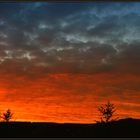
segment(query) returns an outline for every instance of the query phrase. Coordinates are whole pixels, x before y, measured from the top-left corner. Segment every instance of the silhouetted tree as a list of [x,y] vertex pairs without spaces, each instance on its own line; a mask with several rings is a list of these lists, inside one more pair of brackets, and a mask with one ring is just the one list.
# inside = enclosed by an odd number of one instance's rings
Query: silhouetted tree
[[12,119],[13,115],[13,114],[9,108],[4,114],[3,112],[2,119],[6,122],[8,122]]
[[107,122],[111,121],[112,115],[113,117],[115,110],[116,112],[116,108],[115,105],[111,103],[108,101],[106,104],[102,105],[99,107],[98,108],[99,113],[100,112],[102,117],[101,118],[101,123],[105,122],[103,123],[109,123]]

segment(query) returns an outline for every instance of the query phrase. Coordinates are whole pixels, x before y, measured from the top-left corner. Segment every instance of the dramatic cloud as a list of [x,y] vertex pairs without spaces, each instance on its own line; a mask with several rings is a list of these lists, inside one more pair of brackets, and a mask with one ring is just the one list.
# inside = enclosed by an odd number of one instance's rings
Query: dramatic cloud
[[[99,104],[110,100],[117,105],[121,117],[131,117],[129,114],[134,114],[132,117],[140,117],[139,109],[140,85],[140,19],[140,4],[135,2],[135,3],[116,2],[112,3],[106,2],[98,3],[94,2],[88,3],[59,3],[33,2],[25,3],[23,2],[17,3],[4,2],[0,4],[0,94],[1,92],[0,99],[2,100],[1,109],[12,107],[17,114],[17,117],[21,116],[21,120],[57,121],[58,122],[91,122],[98,117],[96,108]],[[20,114],[22,110],[25,114],[23,116]],[[44,116],[48,114],[49,119]],[[41,114],[47,110],[46,114]],[[36,110],[36,105],[39,108]],[[21,103],[23,105],[20,109]],[[62,115],[64,118],[60,119]]]

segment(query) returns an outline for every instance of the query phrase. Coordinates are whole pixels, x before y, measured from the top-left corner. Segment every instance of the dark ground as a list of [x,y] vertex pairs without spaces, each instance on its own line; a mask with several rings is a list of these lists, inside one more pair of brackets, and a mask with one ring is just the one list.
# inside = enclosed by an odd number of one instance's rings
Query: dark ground
[[110,137],[117,138],[140,138],[140,120],[134,119],[125,119],[117,121],[116,121],[106,124],[67,124],[47,123],[40,123],[20,122],[11,122],[7,123],[1,122],[0,125],[0,137],[2,138],[6,137],[5,138],[11,137],[9,138],[17,138],[15,137],[22,138],[47,138],[88,138],[86,137],[93,138],[106,138]]

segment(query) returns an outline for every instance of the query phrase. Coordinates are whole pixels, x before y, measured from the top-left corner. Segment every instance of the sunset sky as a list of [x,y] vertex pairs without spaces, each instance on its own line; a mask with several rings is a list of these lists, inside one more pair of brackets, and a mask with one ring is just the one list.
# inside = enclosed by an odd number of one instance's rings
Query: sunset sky
[[97,109],[98,106],[105,103],[109,100],[116,105],[117,110],[115,116],[121,118],[126,118],[130,117],[135,118],[140,118],[140,3],[129,2],[125,3],[111,2],[103,2],[99,3],[95,2],[87,3],[65,3],[31,2],[18,2],[16,3],[0,3],[0,113],[2,113],[9,108],[14,112],[14,116],[13,120],[18,121],[38,121],[57,122],[61,123],[65,122],[86,123],[92,123],[99,119],[99,113]]

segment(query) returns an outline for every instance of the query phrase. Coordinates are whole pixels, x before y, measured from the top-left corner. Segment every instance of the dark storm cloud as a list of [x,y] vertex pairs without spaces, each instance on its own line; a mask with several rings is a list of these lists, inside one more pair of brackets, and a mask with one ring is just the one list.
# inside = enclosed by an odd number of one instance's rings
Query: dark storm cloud
[[119,46],[121,51],[120,52],[115,59],[113,63],[115,63],[118,67],[119,70],[120,68],[122,72],[122,70],[124,71],[134,73],[140,74],[139,71],[140,73],[140,60],[139,62],[140,58],[140,43],[135,41],[136,42],[134,42],[127,44],[123,43],[125,44],[122,44]]
[[[139,44],[140,44],[139,39],[140,32],[139,31],[140,17],[139,19],[140,14],[139,10],[140,8],[139,4],[135,3],[130,4],[128,3],[69,3],[54,3],[39,2],[35,3],[4,3],[0,4],[0,37],[1,55],[0,57],[1,63],[8,67],[8,61],[14,65],[17,63],[24,69],[24,65],[28,65],[32,67],[38,67],[47,72],[55,72],[61,73],[65,72],[80,73],[89,73],[113,71],[125,65],[128,66],[135,71],[139,66],[139,62],[138,60],[140,55]],[[23,65],[22,61],[26,62]]]

